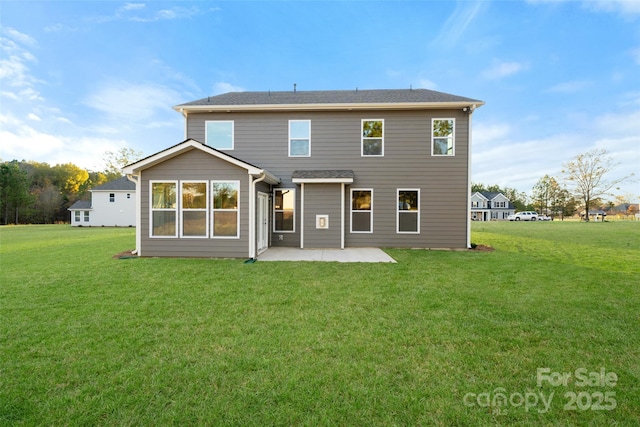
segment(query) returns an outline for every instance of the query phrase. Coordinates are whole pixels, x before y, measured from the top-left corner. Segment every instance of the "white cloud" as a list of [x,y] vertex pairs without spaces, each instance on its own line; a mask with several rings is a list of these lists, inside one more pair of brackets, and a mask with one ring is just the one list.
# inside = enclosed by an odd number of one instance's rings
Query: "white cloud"
[[237,86],[227,82],[218,82],[214,84],[214,94],[220,94],[230,92],[242,92],[246,90],[243,87]]
[[126,3],[122,8],[122,10],[137,10],[144,9],[146,5],[143,3]]
[[592,82],[585,80],[577,80],[575,81],[571,81],[559,83],[555,85],[548,89],[548,92],[561,93],[575,93],[583,90],[587,88],[592,85]]
[[485,70],[482,74],[485,79],[496,80],[504,78],[526,70],[529,68],[528,64],[519,62],[511,61],[494,61],[493,65],[489,68]]
[[634,61],[637,65],[640,65],[640,47],[635,47],[637,48],[630,49],[629,52],[630,55]]
[[29,120],[36,121],[41,121],[41,118],[35,114],[33,113],[29,113],[27,117]]
[[434,82],[428,79],[419,79],[417,86],[417,88],[430,89],[432,90],[437,88],[437,84]]
[[450,47],[457,44],[480,11],[484,3],[480,1],[470,2],[456,2],[456,8],[443,24],[437,36],[431,44],[437,46]]
[[34,47],[37,45],[37,41],[32,37],[26,34],[20,32],[11,27],[4,27],[2,32],[12,39],[22,44],[30,47]]
[[151,118],[160,110],[169,111],[172,105],[178,104],[182,96],[172,89],[156,84],[135,84],[124,82],[107,83],[87,97],[84,102],[87,106],[107,114],[111,118],[132,123],[147,121]]

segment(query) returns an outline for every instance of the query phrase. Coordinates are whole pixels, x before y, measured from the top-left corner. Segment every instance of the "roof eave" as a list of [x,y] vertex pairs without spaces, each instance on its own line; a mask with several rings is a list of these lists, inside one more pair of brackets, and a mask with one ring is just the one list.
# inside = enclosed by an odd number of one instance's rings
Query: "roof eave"
[[485,104],[483,101],[475,100],[468,100],[464,101],[444,102],[418,102],[396,103],[331,103],[299,104],[258,104],[236,105],[178,105],[173,107],[173,109],[183,114],[187,114],[191,112],[248,112],[259,111],[299,111],[303,110],[326,111],[376,110],[406,110],[429,109],[460,109],[471,106],[477,108]]

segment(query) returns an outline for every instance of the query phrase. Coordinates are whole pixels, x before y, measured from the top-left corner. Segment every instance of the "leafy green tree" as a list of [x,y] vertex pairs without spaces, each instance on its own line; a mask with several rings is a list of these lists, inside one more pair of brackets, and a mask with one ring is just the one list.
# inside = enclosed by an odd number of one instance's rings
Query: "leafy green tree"
[[563,173],[567,182],[569,183],[571,192],[584,203],[585,209],[585,220],[589,222],[589,210],[594,200],[600,197],[611,195],[610,191],[620,183],[634,175],[631,174],[624,177],[611,180],[604,178],[620,163],[614,163],[613,159],[605,149],[596,149],[580,154],[563,164]]
[[551,207],[553,204],[553,200],[557,198],[558,193],[562,190],[561,187],[555,178],[546,175],[534,185],[532,197],[534,202],[534,207],[540,211],[540,213],[547,213],[551,211]]
[[122,168],[138,160],[142,157],[142,152],[129,148],[121,148],[114,152],[110,151],[104,152],[104,158],[106,165],[104,173],[109,181],[116,179],[122,176]]
[[3,216],[3,221],[5,225],[9,223],[11,216],[15,224],[19,224],[19,216],[21,209],[26,207],[32,199],[29,190],[28,176],[26,171],[21,170],[19,163],[16,161],[0,163],[0,206]]

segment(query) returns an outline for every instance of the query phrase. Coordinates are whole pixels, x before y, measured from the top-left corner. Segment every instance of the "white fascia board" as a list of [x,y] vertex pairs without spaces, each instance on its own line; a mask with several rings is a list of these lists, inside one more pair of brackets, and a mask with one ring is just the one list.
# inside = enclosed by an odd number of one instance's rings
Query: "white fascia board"
[[342,183],[349,184],[353,183],[353,178],[293,178],[292,181],[294,183]]
[[311,110],[316,111],[339,110],[410,110],[433,109],[461,109],[472,105],[477,108],[485,104],[483,102],[431,102],[409,103],[359,103],[353,104],[335,103],[313,104],[259,104],[237,105],[207,105],[173,106],[174,109],[184,115],[193,112],[229,112],[252,111],[282,111]]

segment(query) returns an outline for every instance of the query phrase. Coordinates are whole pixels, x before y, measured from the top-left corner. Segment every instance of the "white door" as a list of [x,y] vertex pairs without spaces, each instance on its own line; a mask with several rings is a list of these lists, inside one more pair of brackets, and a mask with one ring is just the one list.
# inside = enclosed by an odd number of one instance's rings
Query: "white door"
[[268,195],[264,193],[258,192],[257,221],[257,245],[258,253],[262,252],[268,248],[269,227],[268,220],[269,218]]

